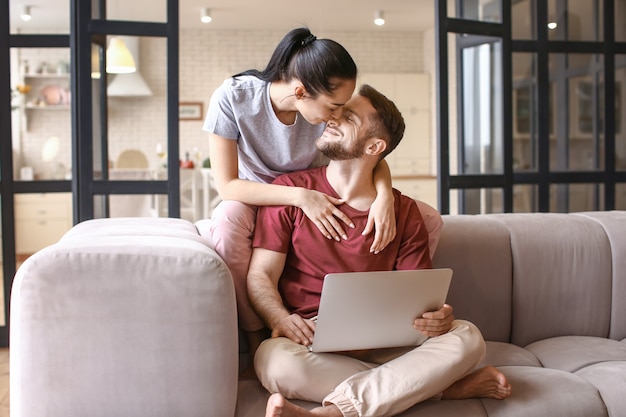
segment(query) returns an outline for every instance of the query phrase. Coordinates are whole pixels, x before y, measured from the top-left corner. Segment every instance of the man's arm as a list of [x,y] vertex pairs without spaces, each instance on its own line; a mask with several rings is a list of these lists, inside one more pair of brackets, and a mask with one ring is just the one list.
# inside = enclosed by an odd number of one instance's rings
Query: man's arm
[[296,314],[290,314],[284,305],[278,289],[278,282],[283,271],[287,254],[256,247],[253,251],[247,278],[248,296],[253,307],[271,330],[271,337],[285,336],[295,342],[306,346],[312,343],[315,324],[310,320],[304,319]]

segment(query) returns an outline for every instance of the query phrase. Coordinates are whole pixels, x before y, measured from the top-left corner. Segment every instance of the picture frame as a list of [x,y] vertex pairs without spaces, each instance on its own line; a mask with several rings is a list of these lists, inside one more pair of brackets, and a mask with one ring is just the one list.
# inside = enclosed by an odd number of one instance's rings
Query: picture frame
[[202,120],[203,116],[203,102],[179,102],[179,120],[191,121],[195,121]]

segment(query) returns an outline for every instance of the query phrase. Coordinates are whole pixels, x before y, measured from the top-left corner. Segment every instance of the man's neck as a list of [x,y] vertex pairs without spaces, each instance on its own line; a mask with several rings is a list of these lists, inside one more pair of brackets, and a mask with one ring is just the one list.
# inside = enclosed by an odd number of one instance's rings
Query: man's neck
[[374,182],[374,173],[373,168],[363,163],[363,159],[357,159],[345,161],[330,161],[326,171],[326,176],[329,183],[338,194],[341,199],[345,200],[346,204],[358,210],[364,211],[369,209],[377,194]]

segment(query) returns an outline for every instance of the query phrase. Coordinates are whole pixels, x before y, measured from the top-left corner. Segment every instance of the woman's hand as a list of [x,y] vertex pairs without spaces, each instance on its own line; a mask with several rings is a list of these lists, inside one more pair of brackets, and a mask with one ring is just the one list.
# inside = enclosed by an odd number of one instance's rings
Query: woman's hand
[[342,221],[351,228],[355,227],[350,218],[335,206],[344,204],[344,201],[317,191],[309,190],[303,188],[301,202],[298,206],[302,209],[304,213],[316,226],[325,237],[329,239],[334,239],[338,241],[342,238],[347,240],[347,235],[338,220]]
[[362,234],[365,235],[370,234],[374,228],[375,230],[374,240],[370,248],[370,252],[376,254],[383,250],[396,236],[396,223],[393,194],[383,194],[379,193],[372,204],[370,209],[366,226]]

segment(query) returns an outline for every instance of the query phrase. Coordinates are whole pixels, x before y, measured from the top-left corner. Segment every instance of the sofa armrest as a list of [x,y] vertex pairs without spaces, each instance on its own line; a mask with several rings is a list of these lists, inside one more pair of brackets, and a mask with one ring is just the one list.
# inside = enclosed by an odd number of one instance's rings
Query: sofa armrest
[[113,416],[234,415],[237,389],[237,323],[234,291],[230,274],[222,260],[198,238],[193,224],[178,219],[100,219],[79,224],[60,241],[28,258],[16,275],[12,292],[11,321],[10,394],[12,416],[79,416],[92,415]]

